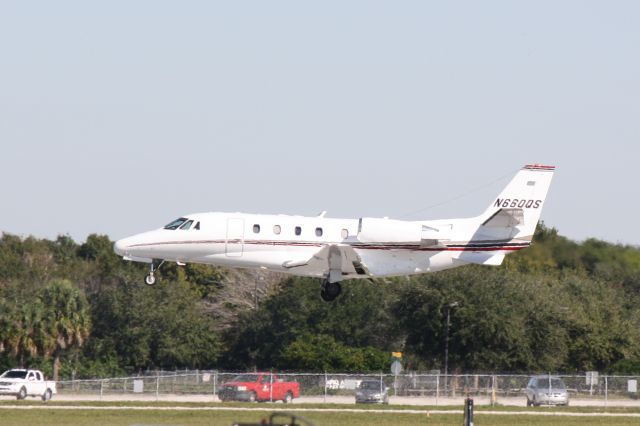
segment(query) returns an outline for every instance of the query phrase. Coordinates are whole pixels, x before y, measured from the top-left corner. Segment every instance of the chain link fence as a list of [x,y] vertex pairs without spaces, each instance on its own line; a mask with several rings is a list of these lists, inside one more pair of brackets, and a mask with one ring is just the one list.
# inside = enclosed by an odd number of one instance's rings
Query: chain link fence
[[[514,399],[524,404],[525,390],[532,375],[490,375],[484,374],[444,375],[436,373],[408,373],[396,375],[384,374],[348,374],[326,373],[319,374],[299,373],[279,373],[276,380],[300,383],[300,397],[309,402],[338,402],[353,401],[357,387],[362,380],[378,380],[386,386],[393,403],[441,405],[451,403],[453,398],[462,398],[468,395],[475,397],[479,403],[501,404]],[[124,399],[140,396],[168,399],[172,396],[188,397],[199,396],[211,401],[217,401],[217,394],[224,383],[232,381],[239,372],[197,371],[152,371],[129,377],[81,380],[58,381],[57,386],[59,396],[82,396],[89,400],[115,396]],[[625,405],[640,405],[638,398],[638,384],[640,376],[610,376],[593,374],[577,375],[551,374],[564,381],[572,401],[579,400],[590,401],[592,405],[613,405],[617,402],[625,401]]]

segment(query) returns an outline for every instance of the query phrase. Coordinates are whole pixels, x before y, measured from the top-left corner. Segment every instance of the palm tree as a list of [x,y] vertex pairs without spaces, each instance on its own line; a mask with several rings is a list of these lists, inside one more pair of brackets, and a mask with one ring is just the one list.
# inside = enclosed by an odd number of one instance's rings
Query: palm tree
[[43,307],[40,300],[36,299],[28,303],[23,303],[18,306],[12,306],[7,303],[3,303],[0,316],[0,352],[6,350],[10,352],[12,356],[19,358],[21,366],[25,366],[25,357],[27,354],[32,357],[38,354],[39,343],[43,335],[43,324],[42,319],[43,311]]
[[42,340],[43,354],[48,357],[52,355],[54,359],[53,368],[53,380],[57,381],[60,367],[60,356],[66,349],[82,346],[90,334],[91,324],[89,305],[83,292],[74,286],[67,280],[54,280],[41,290],[40,299],[44,306],[44,336]]

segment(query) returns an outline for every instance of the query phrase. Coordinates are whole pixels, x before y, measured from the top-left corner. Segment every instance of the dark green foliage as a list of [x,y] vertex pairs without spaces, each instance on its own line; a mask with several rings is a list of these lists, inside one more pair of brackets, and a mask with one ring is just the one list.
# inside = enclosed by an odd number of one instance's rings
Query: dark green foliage
[[256,274],[198,265],[164,264],[155,287],[141,284],[147,265],[123,261],[113,253],[111,241],[105,236],[92,235],[80,246],[66,235],[51,241],[3,234],[0,240],[0,369],[29,364],[51,373],[56,352],[60,357],[61,377],[113,376],[143,369],[204,368],[369,372],[388,371],[391,351],[402,351],[405,369],[443,369],[447,304],[459,302],[450,312],[449,371],[519,372],[596,370],[612,373],[640,373],[640,249],[591,239],[579,244],[569,240],[552,228],[538,227],[532,247],[509,256],[501,268],[467,266],[438,273],[374,281],[362,280],[343,283],[343,294],[333,303],[324,303],[319,296],[319,279],[289,278],[277,285],[276,276],[270,276],[271,287],[262,290],[256,310],[252,291],[258,279]]
[[229,345],[226,364],[229,368],[262,368],[273,366],[285,369],[291,369],[282,356],[284,350],[299,339],[312,335],[325,336],[348,347],[361,348],[371,347],[386,351],[388,346],[393,346],[394,342],[399,340],[393,331],[395,324],[390,311],[385,309],[393,290],[381,283],[373,284],[368,281],[352,281],[345,284],[344,294],[333,303],[323,302],[319,296],[319,281],[314,279],[292,278],[283,282],[281,290],[261,304],[258,310],[249,311],[240,315],[236,325],[227,334]]
[[[60,236],[53,242],[31,238],[23,239],[5,233],[0,240],[0,365],[11,368],[20,365],[42,366],[44,371],[53,372],[50,361],[60,356],[62,376],[86,377],[112,375],[145,368],[213,367],[221,351],[213,320],[204,311],[200,287],[184,279],[185,274],[174,267],[168,268],[159,285],[152,289],[141,284],[146,266],[123,261],[113,253],[111,241],[106,236],[91,235],[80,247],[68,237]],[[204,276],[207,272],[194,268]]]
[[333,337],[323,334],[306,334],[299,337],[293,342],[282,348],[277,364],[280,369],[288,369],[292,371],[316,371],[339,372],[377,372],[387,370],[389,366],[389,354],[373,347],[350,347],[337,341]]
[[199,297],[189,284],[183,281],[173,282],[163,281],[153,287],[144,286],[138,282],[134,283],[122,283],[104,290],[94,297],[94,337],[101,343],[91,348],[93,355],[105,359],[118,358],[121,366],[130,370],[135,370],[153,367],[167,368],[186,367],[194,368],[213,367],[220,351],[220,347],[213,321],[206,315],[198,304]]

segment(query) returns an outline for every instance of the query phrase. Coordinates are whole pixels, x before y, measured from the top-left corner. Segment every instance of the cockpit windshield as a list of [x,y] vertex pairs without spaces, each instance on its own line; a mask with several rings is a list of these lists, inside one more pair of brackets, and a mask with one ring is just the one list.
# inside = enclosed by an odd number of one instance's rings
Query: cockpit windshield
[[179,227],[182,230],[189,230],[192,224],[193,224],[193,220],[189,220]]
[[190,221],[186,218],[180,218],[171,222],[164,227],[164,229],[171,230],[175,230],[182,226],[184,223]]

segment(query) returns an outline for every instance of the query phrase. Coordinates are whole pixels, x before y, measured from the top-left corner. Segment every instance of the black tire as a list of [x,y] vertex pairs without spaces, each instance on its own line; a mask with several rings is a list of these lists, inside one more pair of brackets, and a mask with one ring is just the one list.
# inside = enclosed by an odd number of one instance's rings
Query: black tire
[[324,289],[322,289],[320,294],[323,301],[328,302],[330,302],[334,300],[334,298],[332,298],[328,295],[327,294]]
[[321,291],[321,297],[324,301],[329,302],[334,301],[341,293],[341,285],[339,282],[331,283],[326,280],[322,282]]
[[257,396],[255,392],[251,392],[249,396],[249,400],[247,401],[252,402],[256,402],[257,400]]
[[283,401],[283,403],[288,404],[292,402],[293,400],[293,395],[289,390],[285,395]]
[[23,386],[20,390],[17,396],[17,400],[24,400],[27,396],[27,392],[25,387]]
[[532,406],[532,403],[529,399],[528,397],[526,401],[526,406],[528,407]]
[[46,390],[42,396],[42,401],[46,401],[50,400],[52,396],[52,392],[51,389],[46,389]]

